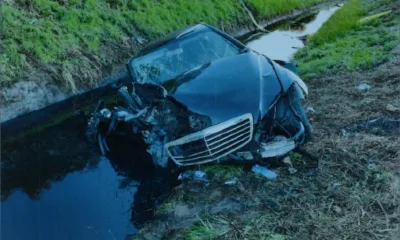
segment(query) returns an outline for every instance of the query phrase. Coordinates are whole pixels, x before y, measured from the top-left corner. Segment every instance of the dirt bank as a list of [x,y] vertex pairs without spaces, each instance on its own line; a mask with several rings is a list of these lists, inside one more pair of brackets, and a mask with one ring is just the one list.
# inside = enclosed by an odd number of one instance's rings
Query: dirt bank
[[[75,3],[71,4],[45,2],[46,4],[34,0],[25,2],[10,1],[0,9],[4,14],[4,23],[5,31],[1,36],[0,72],[3,77],[0,81],[1,90],[0,95],[1,108],[0,121],[3,122],[21,115],[44,107],[108,83],[126,73],[123,63],[139,51],[148,41],[184,25],[195,22],[204,21],[218,27],[235,36],[246,34],[256,29],[252,19],[237,1],[232,5],[231,1],[205,2],[198,2],[193,6],[187,6],[187,3],[177,3],[173,1],[165,3],[171,8],[167,13],[159,2],[140,3],[144,11],[136,14],[137,9],[133,6],[125,5],[119,1],[113,1],[116,6],[108,3],[93,7]],[[324,0],[313,0],[305,1],[293,0],[291,7],[277,3],[270,9],[264,9],[257,0],[244,1],[252,11],[257,21],[264,20],[262,24],[273,24],[296,16],[312,8]],[[172,20],[170,14],[174,15],[174,11],[185,11],[184,7],[192,8],[196,15],[186,13],[176,12],[176,21]],[[87,21],[74,15],[74,11],[83,11],[88,13]],[[32,31],[36,31],[41,38],[29,37]],[[156,11],[168,20],[160,22]],[[56,21],[51,20],[53,15],[60,19]],[[110,16],[103,13],[109,11]],[[129,21],[132,26],[126,26]],[[112,37],[115,30],[117,35]],[[212,11],[205,10],[211,7]],[[20,45],[21,41],[25,44]],[[21,40],[26,35],[25,39]]]

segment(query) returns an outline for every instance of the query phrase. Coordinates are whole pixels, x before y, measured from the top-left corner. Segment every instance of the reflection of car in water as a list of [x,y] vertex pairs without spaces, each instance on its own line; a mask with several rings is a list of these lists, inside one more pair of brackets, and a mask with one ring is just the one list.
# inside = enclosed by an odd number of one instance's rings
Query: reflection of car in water
[[169,157],[178,165],[189,165],[205,163],[229,157],[249,160],[257,158],[265,158],[283,155],[310,136],[311,128],[300,102],[308,90],[304,82],[297,76],[294,64],[281,61],[274,61],[245,47],[242,43],[222,32],[205,24],[199,24],[175,32],[151,44],[127,62],[132,88],[131,94],[124,85],[118,91],[124,102],[111,111],[99,105],[89,122],[88,135],[97,139],[104,154],[109,150],[105,139],[112,134],[130,134],[141,137],[149,146],[147,150],[152,156],[155,164],[165,166]]

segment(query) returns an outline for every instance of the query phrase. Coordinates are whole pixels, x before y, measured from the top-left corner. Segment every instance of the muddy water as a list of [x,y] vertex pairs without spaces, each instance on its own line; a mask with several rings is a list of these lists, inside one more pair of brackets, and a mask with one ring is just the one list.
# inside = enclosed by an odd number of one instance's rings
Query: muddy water
[[[107,157],[100,156],[98,149],[87,143],[83,137],[84,122],[76,118],[69,118],[54,126],[25,135],[14,141],[2,141],[1,149],[1,239],[123,239],[136,232],[135,224],[148,220],[153,214],[152,210],[160,197],[165,196],[176,183],[168,171],[153,168],[140,163],[151,162],[142,143],[126,146],[115,141],[109,144],[119,145],[120,150]],[[304,19],[300,22],[279,27],[270,34],[256,34],[246,42],[249,47],[274,59],[289,60],[297,48],[303,47],[303,43],[298,37],[313,33],[339,8],[333,7],[321,11]]]
[[300,48],[304,47],[304,42],[300,39],[303,37],[315,33],[330,16],[340,7],[337,6],[322,9],[317,13],[304,18],[300,22],[286,23],[276,30],[266,34],[257,33],[245,41],[246,45],[250,48],[260,53],[264,54],[270,58],[276,60],[282,60],[286,61],[290,60],[295,52]]

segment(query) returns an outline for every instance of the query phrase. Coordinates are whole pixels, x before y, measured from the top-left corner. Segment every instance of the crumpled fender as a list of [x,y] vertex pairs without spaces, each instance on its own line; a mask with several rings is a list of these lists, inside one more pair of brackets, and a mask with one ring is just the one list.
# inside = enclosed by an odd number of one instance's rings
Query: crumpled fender
[[290,69],[289,71],[291,63],[283,63],[289,67],[287,68],[273,61],[271,62],[274,66],[276,73],[278,76],[282,85],[283,91],[286,92],[295,82],[302,91],[300,93],[301,97],[303,98],[308,95],[308,88],[307,86],[301,78],[292,71]]

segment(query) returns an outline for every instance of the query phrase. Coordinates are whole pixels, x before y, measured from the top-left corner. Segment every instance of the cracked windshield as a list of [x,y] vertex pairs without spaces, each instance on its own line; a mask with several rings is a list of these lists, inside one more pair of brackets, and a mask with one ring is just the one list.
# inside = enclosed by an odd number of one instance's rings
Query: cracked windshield
[[209,30],[197,33],[189,39],[183,36],[143,56],[136,58],[131,62],[135,76],[139,82],[150,82],[161,83],[174,78],[183,73],[217,60],[237,55],[239,51],[237,47],[213,31]]

